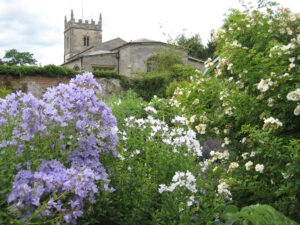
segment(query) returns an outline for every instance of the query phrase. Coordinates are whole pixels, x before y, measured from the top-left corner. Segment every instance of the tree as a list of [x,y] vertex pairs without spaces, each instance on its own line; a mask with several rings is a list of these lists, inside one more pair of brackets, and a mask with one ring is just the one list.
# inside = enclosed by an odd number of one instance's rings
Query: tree
[[186,37],[185,34],[182,34],[178,35],[174,42],[174,44],[182,47],[188,52],[188,55],[192,56],[192,57],[200,59],[205,60],[210,57],[213,58],[213,54],[215,50],[215,45],[212,40],[212,31],[211,34],[211,38],[205,47],[202,43],[202,42],[201,38],[199,34],[196,34],[189,38]]
[[5,59],[5,63],[8,65],[36,65],[37,61],[37,60],[33,58],[33,54],[29,52],[19,52],[15,49],[11,49],[7,51],[6,51],[4,56],[3,59]]
[[187,50],[189,55],[196,58],[200,59],[204,59],[205,58],[204,51],[204,46],[203,46],[201,38],[199,34],[196,34],[190,38],[185,37],[185,36],[186,35],[182,34],[178,36],[177,37],[175,40],[176,45],[180,46]]
[[210,39],[207,44],[205,48],[204,49],[204,57],[205,55],[204,60],[205,60],[209,58],[213,58],[214,54],[214,53],[216,50],[216,45],[213,41],[213,35],[214,31],[212,30],[210,35]]

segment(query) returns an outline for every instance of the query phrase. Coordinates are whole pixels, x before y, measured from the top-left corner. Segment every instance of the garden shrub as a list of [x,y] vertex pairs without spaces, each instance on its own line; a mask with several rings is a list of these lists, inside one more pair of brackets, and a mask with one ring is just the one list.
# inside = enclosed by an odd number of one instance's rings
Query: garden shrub
[[[123,127],[119,130],[118,155],[117,161],[104,157],[103,164],[111,173],[111,184],[116,190],[108,196],[108,200],[99,203],[88,215],[80,220],[80,224],[89,224],[89,220],[93,217],[93,222],[99,224],[210,224],[222,213],[225,203],[229,200],[226,194],[217,192],[218,179],[210,179],[212,174],[205,173],[198,164],[202,154],[202,149],[196,137],[196,133],[185,126],[184,118],[175,115],[170,125],[159,119],[160,115],[156,109],[149,105],[143,109],[148,113],[143,119],[132,116],[125,118]],[[120,104],[113,107],[124,107]]]
[[264,205],[256,204],[258,205],[253,205],[242,208],[241,211],[237,211],[239,209],[232,205],[228,205],[225,209],[223,215],[222,215],[226,222],[224,223],[229,225],[236,224],[247,224],[249,223],[255,225],[259,225],[280,224],[293,225],[297,225],[297,223],[284,216],[283,214],[275,210],[275,209],[268,205]]
[[1,223],[10,224],[19,224],[18,219],[26,223],[76,223],[77,218],[81,217],[91,204],[95,203],[95,196],[100,192],[111,192],[115,189],[108,186],[109,182],[108,174],[100,161],[100,156],[109,153],[116,156],[117,133],[116,120],[105,103],[99,101],[94,92],[94,88],[100,89],[99,85],[89,72],[72,79],[69,84],[61,84],[56,87],[49,88],[41,100],[37,99],[29,93],[18,92],[7,95],[5,99],[0,99],[0,124],[1,128],[0,137],[0,152],[2,159],[0,164],[1,190],[0,200],[1,214]]
[[[79,73],[78,72],[70,68],[62,67],[54,65],[47,65],[43,67],[33,66],[16,66],[0,65],[0,76],[7,76],[7,75],[20,77],[25,76],[37,76],[58,77],[75,77],[75,75]],[[95,77],[111,78],[118,79],[126,79],[125,76],[121,75],[115,71],[92,71]]]
[[113,115],[116,117],[118,126],[119,129],[123,129],[125,124],[124,119],[133,116],[138,118],[142,118],[146,116],[146,111],[145,113],[144,109],[148,103],[145,101],[134,92],[130,90],[118,95],[114,95],[109,99],[104,99],[105,102],[111,107]]
[[12,91],[8,89],[0,89],[0,98],[6,98],[4,97],[12,92]]
[[[211,72],[199,76],[195,76],[188,82],[179,83],[169,103],[182,110],[182,114],[187,120],[186,125],[197,131],[200,140],[204,141],[211,137],[222,141],[221,148],[224,150],[212,151],[205,162],[213,167],[215,174],[226,182],[231,193],[233,202],[240,207],[258,203],[269,204],[286,215],[300,222],[299,212],[300,192],[298,179],[296,178],[299,173],[298,159],[300,127],[300,57],[300,35],[299,30],[300,16],[285,9],[279,8],[273,11],[271,3],[267,2],[267,9],[248,9],[244,11],[232,10],[226,19],[223,27],[214,34],[214,41],[217,45],[216,56],[219,56],[218,63],[214,63],[210,58],[205,63]],[[225,149],[229,151],[229,156],[220,162],[220,155],[224,154]]]
[[168,88],[169,84],[173,82],[177,82],[189,79],[190,74],[196,74],[200,73],[193,68],[189,66],[184,66],[175,64],[167,71],[154,71],[146,73],[142,73],[138,76],[134,78],[129,79],[126,81],[121,81],[121,85],[126,89],[131,89],[137,93],[141,97],[146,101],[150,101],[154,95],[158,96],[159,98],[163,98],[167,97],[167,94],[170,95]]

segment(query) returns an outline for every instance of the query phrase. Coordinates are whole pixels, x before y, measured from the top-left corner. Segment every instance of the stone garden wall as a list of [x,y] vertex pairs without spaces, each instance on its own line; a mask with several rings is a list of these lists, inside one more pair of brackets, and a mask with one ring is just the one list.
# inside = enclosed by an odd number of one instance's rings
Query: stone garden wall
[[[41,98],[44,93],[48,87],[56,86],[60,83],[68,83],[70,79],[69,77],[65,77],[59,78],[55,77],[35,76],[25,76],[20,78],[13,76],[0,76],[0,89],[7,88],[15,90],[21,90],[25,92],[31,92],[35,97]],[[105,97],[109,97],[112,93],[117,93],[122,90],[119,79],[107,78],[95,78],[102,87],[102,92],[98,93]]]

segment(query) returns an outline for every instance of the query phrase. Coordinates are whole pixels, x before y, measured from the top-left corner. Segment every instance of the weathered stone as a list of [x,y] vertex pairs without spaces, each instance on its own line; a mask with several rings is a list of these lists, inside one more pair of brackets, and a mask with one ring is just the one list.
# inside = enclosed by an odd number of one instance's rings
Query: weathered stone
[[[138,72],[147,72],[147,61],[158,53],[158,50],[169,48],[167,44],[162,42],[145,39],[141,39],[134,41],[128,43],[120,38],[117,38],[106,42],[102,42],[102,20],[101,15],[97,26],[94,22],[90,24],[86,21],[84,24],[80,19],[77,23],[72,15],[71,20],[67,22],[65,17],[65,45],[64,62],[63,66],[64,66],[78,70],[82,70],[89,71],[93,69],[98,70],[113,70],[127,76],[133,76]],[[188,56],[186,52],[178,49],[177,51],[185,65],[191,65],[200,70],[204,70],[204,62],[200,60]]]

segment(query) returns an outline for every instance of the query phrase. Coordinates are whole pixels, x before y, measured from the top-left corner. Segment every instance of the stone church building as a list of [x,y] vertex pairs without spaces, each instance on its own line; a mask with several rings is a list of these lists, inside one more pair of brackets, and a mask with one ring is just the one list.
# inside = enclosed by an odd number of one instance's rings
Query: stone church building
[[[64,45],[64,62],[62,66],[72,68],[76,70],[83,70],[87,71],[94,70],[113,70],[118,72],[123,75],[132,76],[138,72],[149,72],[153,67],[152,63],[155,56],[160,50],[168,48],[168,44],[143,38],[131,42],[127,42],[120,38],[116,38],[105,42],[102,41],[102,19],[101,14],[97,23],[93,20],[89,23],[88,19],[83,22],[80,18],[76,23],[72,9],[71,14],[71,18],[68,22],[65,16]],[[177,50],[185,65],[192,65],[199,70],[203,70],[204,66],[203,61],[189,56],[182,50]]]

